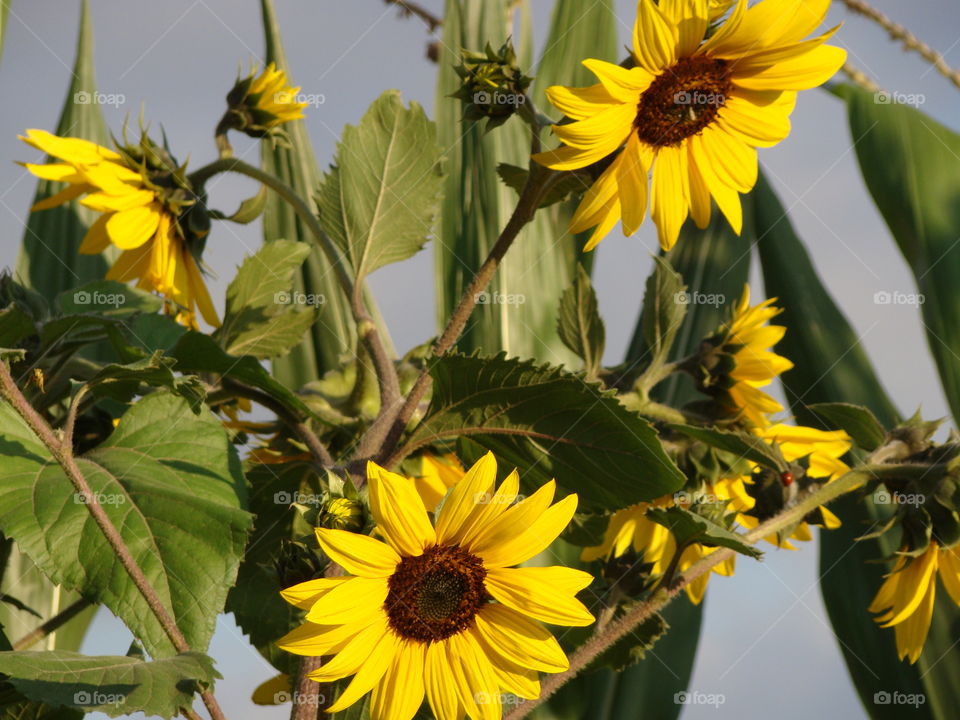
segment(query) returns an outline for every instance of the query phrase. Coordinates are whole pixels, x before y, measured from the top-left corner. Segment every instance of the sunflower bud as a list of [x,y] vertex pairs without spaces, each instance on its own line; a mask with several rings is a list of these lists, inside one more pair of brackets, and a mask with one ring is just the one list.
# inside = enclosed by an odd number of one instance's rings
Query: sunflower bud
[[358,532],[363,526],[363,509],[360,504],[346,497],[332,498],[326,502],[320,515],[318,521],[319,526],[332,529],[346,530],[352,532]]
[[300,87],[291,87],[285,72],[271,63],[259,75],[254,67],[248,76],[238,79],[226,97],[228,108],[219,125],[217,134],[221,135],[232,128],[253,137],[282,136],[279,126],[287,122],[304,117],[303,111],[307,104],[297,100]]
[[461,54],[461,64],[455,68],[462,81],[461,87],[452,97],[459,97],[464,103],[464,119],[477,121],[487,117],[487,131],[503,123],[527,101],[526,90],[533,79],[524,75],[518,67],[515,53],[509,38],[497,52],[488,44],[484,53],[475,53],[464,50]]

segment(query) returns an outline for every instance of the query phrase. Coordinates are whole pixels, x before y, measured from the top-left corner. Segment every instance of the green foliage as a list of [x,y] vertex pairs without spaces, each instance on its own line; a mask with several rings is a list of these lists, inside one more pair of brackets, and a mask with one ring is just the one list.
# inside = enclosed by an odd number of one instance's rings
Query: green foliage
[[859,448],[868,451],[872,451],[878,448],[883,442],[887,434],[885,429],[869,409],[863,406],[838,402],[836,403],[819,403],[807,406],[809,410],[827,420],[831,425],[848,433]]
[[213,668],[212,659],[195,651],[148,662],[139,657],[123,656],[89,656],[67,651],[46,651],[42,652],[0,652],[0,672],[8,676],[8,682],[29,699],[89,712],[102,712],[113,718],[138,712],[170,719],[178,714],[180,707],[192,707],[194,692],[201,687],[212,685],[214,678],[221,677]]
[[732,549],[741,554],[754,558],[762,558],[763,552],[744,541],[742,535],[732,531],[705,516],[684,508],[675,506],[671,507],[650,509],[646,515],[649,519],[669,529],[679,547],[686,547],[697,542],[706,546],[718,546]]
[[407,452],[427,445],[465,437],[494,453],[505,465],[517,467],[527,487],[535,487],[555,478],[562,489],[579,494],[581,510],[616,509],[676,491],[685,479],[664,450],[654,429],[643,419],[621,406],[612,394],[560,369],[506,358],[504,354],[489,358],[451,354],[438,359],[430,369],[435,384],[429,411],[407,442]]
[[681,424],[671,424],[671,429],[698,440],[706,444],[745,459],[750,460],[762,466],[781,472],[785,471],[789,468],[782,455],[776,448],[757,436],[742,432],[733,432]]
[[[217,613],[221,612],[228,587],[233,583],[249,526],[245,488],[235,452],[219,422],[210,414],[195,415],[183,399],[156,392],[130,408],[108,440],[77,459],[77,466],[166,606],[171,609],[191,647],[202,652],[208,645]],[[170,642],[88,512],[85,502],[39,440],[8,404],[0,405],[0,442],[7,457],[0,473],[0,531],[11,538],[52,580],[106,605],[123,620],[154,658],[168,657],[174,652]]]
[[955,252],[960,229],[960,174],[957,170],[957,159],[960,155],[960,135],[916,109],[901,103],[877,103],[875,94],[855,87],[845,86],[839,91],[847,101],[851,134],[856,140],[854,147],[866,185],[915,277],[930,350],[936,362],[946,397],[955,419],[960,417],[960,295],[956,291],[956,279],[960,270],[960,253]]
[[671,266],[668,260],[662,257],[654,257],[654,272],[648,277],[639,324],[642,329],[644,344],[650,357],[651,364],[658,365],[666,361],[673,346],[674,341],[686,315],[688,305],[681,300],[685,292],[684,280]]
[[345,252],[357,280],[362,280],[371,272],[387,264],[401,261],[415,254],[431,235],[441,186],[440,157],[435,127],[416,102],[405,109],[397,91],[387,91],[376,100],[356,127],[348,126],[344,129],[334,165],[322,181],[317,197],[321,223],[334,242]]
[[125,365],[115,364],[107,365],[97,372],[87,383],[95,396],[106,397],[125,403],[131,401],[136,394],[145,394],[140,392],[142,384],[154,388],[166,388],[171,392],[184,398],[194,413],[199,414],[206,394],[202,384],[196,376],[178,376],[174,371],[176,361],[163,355],[160,351],[156,351],[152,356]]
[[558,333],[562,342],[579,357],[583,360],[586,376],[590,378],[596,377],[600,369],[605,345],[605,330],[603,322],[599,314],[596,294],[592,286],[589,276],[582,266],[578,265],[573,285],[565,291],[560,300],[558,319]]
[[297,304],[298,296],[292,293],[294,274],[299,270],[310,251],[308,244],[284,240],[276,240],[265,245],[254,255],[246,258],[228,287],[224,320],[214,336],[228,354],[244,355],[260,358],[270,358],[284,355],[300,342],[303,336],[316,320],[317,314],[314,307],[324,302],[325,298],[303,298],[313,301],[304,305]]

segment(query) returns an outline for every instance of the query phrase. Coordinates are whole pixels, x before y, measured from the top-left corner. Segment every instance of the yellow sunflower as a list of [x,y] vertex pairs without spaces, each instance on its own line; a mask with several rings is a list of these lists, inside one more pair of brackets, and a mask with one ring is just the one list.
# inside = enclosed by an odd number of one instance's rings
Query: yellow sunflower
[[299,100],[300,87],[291,87],[285,71],[276,68],[275,63],[270,63],[260,73],[254,67],[248,76],[239,80],[227,95],[228,110],[221,121],[219,130],[236,129],[255,137],[261,137],[270,133],[283,124],[304,117],[303,111],[308,104]]
[[783,412],[783,406],[762,389],[771,383],[779,375],[793,367],[793,362],[769,349],[781,340],[786,331],[786,327],[768,324],[771,319],[780,313],[781,309],[773,305],[776,299],[772,298],[750,307],[750,287],[746,284],[741,298],[734,309],[732,320],[705,342],[704,347],[708,357],[702,360],[697,379],[700,389],[713,397],[732,414],[742,417],[755,427],[761,428],[769,425],[768,415]]
[[881,614],[874,619],[884,627],[894,627],[899,659],[907,658],[911,664],[915,663],[921,654],[930,625],[935,601],[936,581],[938,574],[952,600],[960,607],[960,554],[957,547],[946,548],[932,541],[925,552],[917,557],[899,556],[893,569],[887,576],[869,608],[870,612]]
[[[806,457],[808,464],[807,475],[830,482],[850,469],[841,459],[851,448],[851,438],[844,430],[828,431],[802,426],[792,426],[780,423],[756,429],[755,433],[770,443],[776,442],[785,460],[793,463]],[[816,510],[820,517],[818,524],[827,529],[835,529],[841,525],[840,519],[824,505]],[[814,538],[807,522],[801,522],[789,538],[806,543]],[[736,521],[745,528],[752,529],[758,526],[761,521],[758,517],[741,511]],[[796,549],[788,540],[782,540],[775,534],[764,538],[769,542],[785,549]],[[746,484],[751,484],[753,479],[749,475],[739,479]]]
[[338,530],[317,529],[321,548],[350,575],[309,581],[282,591],[285,600],[307,611],[306,623],[277,642],[279,647],[295,654],[332,657],[309,677],[325,683],[354,675],[329,711],[342,711],[370,691],[372,719],[410,720],[426,698],[438,720],[501,718],[501,692],[531,699],[540,695],[538,672],[561,672],[569,663],[553,635],[541,623],[583,627],[595,618],[575,596],[593,580],[588,573],[565,567],[514,567],[546,549],[573,517],[578,498],[573,494],[552,505],[556,485],[552,481],[518,503],[519,478],[515,470],[496,488],[496,462],[490,453],[475,464],[453,488],[432,522],[411,480],[370,463],[367,469],[371,511],[385,543],[372,537]]
[[558,170],[577,170],[613,158],[583,198],[570,224],[574,233],[596,228],[584,249],[593,249],[621,219],[625,235],[632,235],[642,223],[647,209],[648,174],[652,168],[650,210],[663,249],[671,249],[688,214],[704,229],[711,216],[711,196],[737,234],[743,225],[739,194],[751,191],[757,179],[757,148],[774,146],[788,136],[797,91],[816,87],[831,77],[845,61],[845,50],[824,44],[837,28],[811,39],[803,39],[823,22],[830,0],[762,0],[748,9],[746,0],[740,0],[712,35],[706,37],[710,18],[726,9],[705,0],[640,0],[633,35],[632,69],[590,58],[582,63],[596,75],[600,83],[585,88],[551,87],[546,91],[551,102],[574,122],[552,126],[563,147],[533,156],[538,162]]
[[138,167],[128,154],[122,154],[83,139],[57,136],[41,130],[30,129],[21,140],[61,161],[47,164],[22,163],[32,174],[42,179],[66,183],[67,187],[55,195],[35,204],[31,210],[38,211],[58,206],[82,196],[81,204],[103,214],[90,227],[78,252],[85,254],[99,254],[111,244],[124,251],[106,274],[107,279],[124,282],[136,280],[139,288],[160,293],[177,306],[174,310],[183,323],[196,327],[197,309],[209,325],[219,325],[219,321],[200,271],[186,239],[183,219],[196,200],[181,188],[163,186],[142,167]]

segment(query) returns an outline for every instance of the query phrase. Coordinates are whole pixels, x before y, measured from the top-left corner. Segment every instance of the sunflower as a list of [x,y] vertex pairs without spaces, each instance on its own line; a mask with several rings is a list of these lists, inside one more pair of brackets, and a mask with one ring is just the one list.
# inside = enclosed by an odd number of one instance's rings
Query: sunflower
[[711,12],[723,13],[722,4],[699,0],[640,0],[633,35],[631,69],[595,59],[582,61],[600,82],[587,88],[550,87],[546,92],[551,102],[574,122],[552,126],[563,147],[533,156],[538,162],[557,170],[574,170],[600,163],[603,172],[585,194],[571,221],[572,233],[596,228],[584,249],[593,249],[621,219],[625,235],[632,235],[642,223],[647,209],[648,173],[652,169],[650,211],[663,249],[672,248],[689,213],[699,228],[705,228],[711,216],[711,196],[738,235],[743,223],[739,194],[752,190],[758,173],[757,148],[773,146],[787,137],[797,91],[816,87],[831,77],[845,61],[845,50],[823,44],[837,29],[804,40],[824,20],[830,0],[763,0],[748,9],[746,0],[740,0],[712,35],[706,38]]
[[41,130],[32,129],[19,139],[61,161],[47,164],[22,163],[37,178],[65,183],[67,187],[58,193],[35,204],[31,210],[38,211],[58,206],[82,196],[81,204],[103,214],[89,227],[78,252],[85,254],[99,254],[112,244],[123,251],[105,278],[125,282],[137,279],[137,287],[163,295],[176,306],[172,310],[184,324],[196,327],[196,310],[210,326],[220,324],[200,271],[186,238],[189,233],[187,214],[198,200],[178,183],[177,168],[150,169],[126,150],[119,153],[83,139],[57,136]]
[[451,453],[439,456],[432,453],[424,453],[421,457],[421,470],[419,475],[411,477],[428,513],[434,511],[450,488],[460,481],[465,473],[463,466],[455,456]]
[[911,664],[915,663],[921,654],[930,625],[935,601],[936,581],[938,574],[952,600],[960,607],[960,554],[957,547],[947,548],[931,541],[926,550],[916,558],[900,554],[893,569],[889,574],[869,607],[870,612],[881,614],[874,619],[884,627],[894,627],[899,659],[907,658]]
[[303,111],[308,104],[297,99],[302,88],[291,86],[284,70],[276,69],[275,63],[270,63],[260,72],[254,67],[246,78],[238,80],[227,96],[228,110],[221,120],[218,133],[223,132],[228,129],[236,129],[254,137],[261,137],[271,134],[282,124],[305,117]]
[[793,362],[769,349],[781,340],[786,331],[786,327],[767,324],[771,319],[780,313],[781,309],[773,305],[776,299],[772,298],[750,307],[750,285],[745,285],[743,294],[734,309],[732,320],[703,342],[696,366],[690,368],[701,391],[711,396],[722,409],[724,415],[743,418],[753,427],[763,428],[769,424],[768,416],[783,411],[783,406],[762,389],[768,385],[778,376],[793,367]]
[[[826,431],[810,427],[778,424],[756,429],[755,433],[770,443],[776,443],[786,461],[793,462],[805,459],[807,463],[806,475],[824,482],[830,482],[848,471],[849,467],[840,459],[851,449],[851,438],[844,430]],[[828,530],[840,527],[841,520],[825,506],[820,506],[814,513],[815,523]],[[813,540],[809,522],[803,521],[795,528],[789,539],[806,542]],[[742,510],[737,517],[737,522],[745,528],[752,529],[758,526],[763,519]],[[781,539],[775,534],[764,538],[769,542],[785,549],[795,549],[788,539]],[[750,485],[754,482],[751,475],[740,478],[748,494]]]
[[552,481],[518,503],[519,478],[515,470],[496,488],[496,460],[488,453],[454,486],[432,522],[411,480],[369,463],[367,472],[371,511],[385,543],[366,535],[321,528],[315,533],[323,551],[350,575],[313,580],[288,588],[281,593],[288,602],[307,611],[306,623],[277,642],[279,647],[295,654],[332,657],[309,677],[326,683],[354,675],[328,712],[342,711],[370,691],[372,719],[410,720],[426,697],[437,719],[500,718],[502,691],[532,700],[540,694],[538,671],[562,672],[569,664],[559,644],[541,623],[584,627],[595,619],[575,595],[592,582],[590,574],[566,567],[512,568],[546,549],[573,517],[578,498],[573,494],[552,505],[556,485]]
[[[650,503],[641,503],[615,512],[610,520],[601,545],[583,548],[580,559],[587,562],[603,558],[621,558],[630,548],[642,558],[642,562],[651,564],[650,573],[655,576],[664,574],[678,548],[668,528],[647,518],[646,513],[650,507],[666,507],[677,504],[684,504],[684,493],[662,497]],[[706,487],[705,495],[727,503],[727,509],[734,512],[747,511],[754,503],[744,490],[742,480],[736,479],[721,481]],[[682,573],[699,560],[717,549],[696,543],[685,548],[678,561],[677,570]],[[703,600],[710,574],[704,574],[684,587],[693,604],[699,604]],[[732,576],[735,568],[735,558],[731,557],[713,568],[713,572],[725,576]]]

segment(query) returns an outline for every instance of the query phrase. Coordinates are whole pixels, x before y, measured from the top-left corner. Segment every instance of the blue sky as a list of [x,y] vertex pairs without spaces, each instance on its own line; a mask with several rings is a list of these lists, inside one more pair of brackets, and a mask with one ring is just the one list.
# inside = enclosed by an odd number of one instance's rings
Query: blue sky
[[[828,287],[848,315],[897,405],[907,413],[922,405],[927,418],[948,414],[914,306],[874,304],[876,291],[914,293],[913,282],[859,176],[841,103],[823,91],[801,94],[790,139],[760,156]],[[816,717],[865,717],[850,686],[816,587],[816,549],[811,546],[794,553],[769,551],[761,564],[740,559],[735,579],[713,578],[707,600],[705,626],[691,689],[726,694],[722,707],[690,706],[685,720],[763,717],[774,703],[782,720]],[[92,0],[99,91],[124,97],[124,104],[103,107],[110,127],[117,132],[128,114],[135,119],[143,106],[147,119],[165,129],[178,155],[196,166],[214,157],[212,130],[239,65],[259,58],[263,50],[258,1],[204,0],[152,3],[141,0]],[[322,166],[330,161],[342,125],[357,121],[371,101],[385,89],[400,88],[405,99],[433,107],[435,68],[425,57],[426,29],[417,19],[403,20],[380,0],[277,0],[278,14],[295,81],[324,101],[308,111],[307,123]],[[0,124],[0,218],[6,241],[0,245],[0,266],[12,266],[35,183],[13,160],[34,160],[37,154],[15,139],[27,127],[53,130],[65,95],[73,53],[79,2],[13,0],[0,76],[0,94],[6,101]],[[960,112],[960,92],[914,55],[903,54],[879,28],[835,6],[827,23],[846,22],[834,41],[850,49],[850,59],[888,89],[923,97],[921,109],[955,129]],[[620,361],[633,327],[657,238],[649,222],[631,239],[615,231],[597,250],[595,281],[608,331],[607,360]],[[403,351],[435,333],[430,249],[406,262],[377,272],[370,280],[398,347]],[[271,672],[228,617],[222,619],[211,650],[225,679],[217,685],[227,716],[283,718],[287,709],[250,711],[249,692]],[[960,66],[960,23],[951,0],[877,0],[875,4],[945,54],[949,64]],[[260,244],[259,227],[219,226],[211,237],[207,259],[220,276],[211,286],[219,300],[236,264]],[[130,635],[110,613],[100,612],[83,650],[90,653],[124,653]],[[250,182],[231,178],[218,182],[212,193],[216,205],[229,209],[253,190]],[[537,40],[542,48],[552,2],[532,0]],[[633,10],[629,0],[617,0],[622,41],[627,42]],[[252,143],[236,142],[239,156],[258,157]],[[422,5],[440,13],[441,0],[423,0]]]

